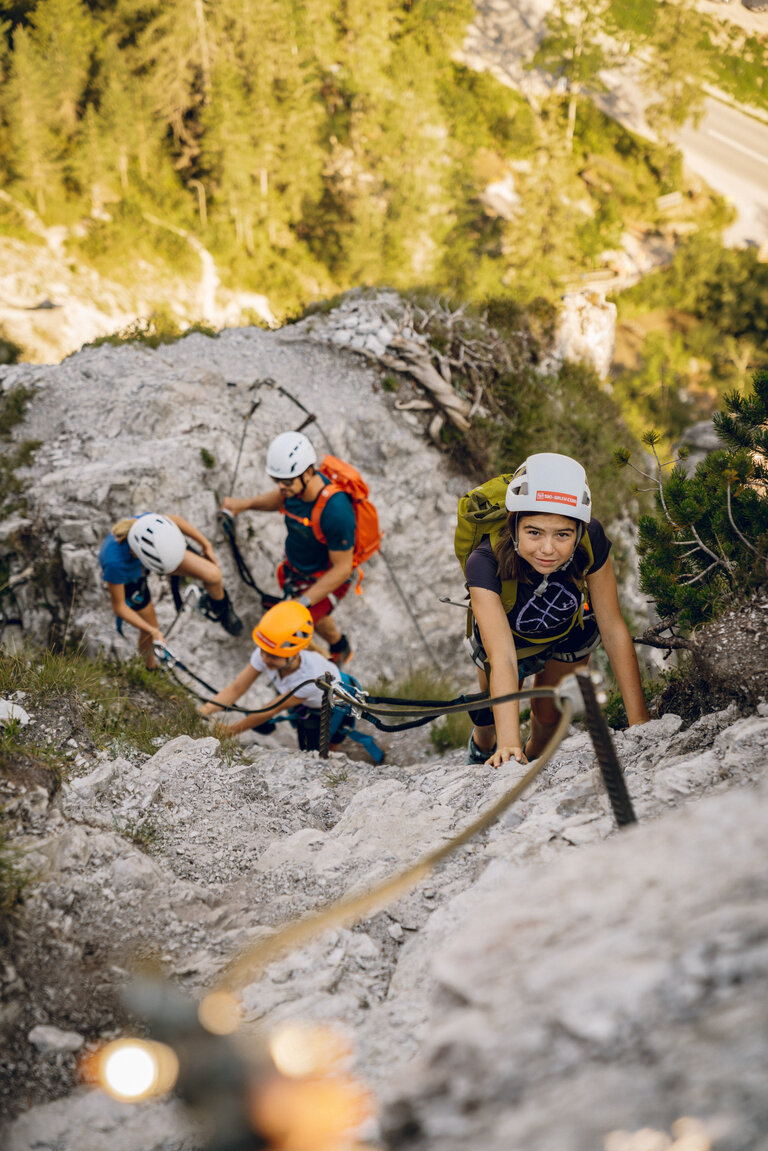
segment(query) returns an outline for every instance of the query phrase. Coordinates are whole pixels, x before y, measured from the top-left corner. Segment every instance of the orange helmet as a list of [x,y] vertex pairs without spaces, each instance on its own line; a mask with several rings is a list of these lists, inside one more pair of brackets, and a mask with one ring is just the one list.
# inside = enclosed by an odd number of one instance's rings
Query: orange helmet
[[267,611],[253,631],[252,638],[261,649],[272,655],[286,658],[296,654],[308,646],[311,641],[313,633],[313,623],[310,611],[307,607],[295,600],[286,600],[278,603]]

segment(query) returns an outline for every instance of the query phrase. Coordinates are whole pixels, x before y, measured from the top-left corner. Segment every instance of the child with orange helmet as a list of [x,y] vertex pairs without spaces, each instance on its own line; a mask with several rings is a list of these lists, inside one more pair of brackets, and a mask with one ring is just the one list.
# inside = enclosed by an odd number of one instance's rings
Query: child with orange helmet
[[[231,725],[217,725],[219,734],[234,734],[268,725],[282,712],[287,712],[291,723],[297,730],[301,750],[319,750],[320,714],[324,694],[315,681],[329,673],[336,682],[352,681],[337,665],[315,650],[308,650],[313,636],[313,623],[310,609],[295,599],[280,602],[268,610],[251,633],[256,646],[248,664],[238,676],[200,709],[201,715],[210,715],[219,710],[219,705],[233,705],[253,684],[264,673],[279,696],[272,707],[244,716]],[[339,743],[347,735],[364,745],[375,762],[381,762],[383,755],[370,736],[354,732],[351,717],[335,712],[331,722],[332,741]]]

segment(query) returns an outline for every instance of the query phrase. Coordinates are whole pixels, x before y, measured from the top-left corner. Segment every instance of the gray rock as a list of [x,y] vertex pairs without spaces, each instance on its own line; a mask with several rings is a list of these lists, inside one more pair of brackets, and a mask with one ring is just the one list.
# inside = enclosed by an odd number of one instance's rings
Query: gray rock
[[38,1025],[31,1030],[28,1036],[29,1042],[43,1054],[53,1054],[67,1052],[75,1052],[80,1050],[84,1043],[84,1037],[75,1031],[64,1031],[54,1026],[44,1025]]
[[22,727],[27,725],[31,720],[30,715],[18,704],[6,699],[0,699],[0,725],[4,725],[11,721],[18,723]]

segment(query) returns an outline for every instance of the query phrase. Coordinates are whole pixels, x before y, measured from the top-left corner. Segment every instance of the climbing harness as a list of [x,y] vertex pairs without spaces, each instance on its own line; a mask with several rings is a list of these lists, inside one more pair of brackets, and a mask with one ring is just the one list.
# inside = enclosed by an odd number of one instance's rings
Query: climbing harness
[[[244,708],[236,704],[229,705],[216,702],[213,697],[218,694],[217,689],[195,674],[164,645],[158,642],[153,645],[154,653],[160,664],[177,684],[202,703],[215,703],[220,710],[249,715],[265,714],[288,699],[303,687],[313,684],[320,686],[321,680],[308,679],[297,685],[289,692],[275,698],[268,704],[260,708]],[[357,731],[353,724],[359,713],[351,704],[356,695],[339,699],[331,705],[327,725],[326,758],[329,744],[349,738],[363,747],[377,766],[384,761],[384,753],[370,734]],[[301,724],[299,709],[293,708],[284,716],[273,716],[271,723],[290,722],[295,728]],[[361,692],[362,688],[357,680],[347,672],[340,671],[340,681],[349,692]],[[187,675],[208,692],[204,697],[176,674],[177,669]],[[324,718],[327,709],[323,708],[321,712],[321,747]],[[261,733],[266,734],[265,725],[261,725]]]

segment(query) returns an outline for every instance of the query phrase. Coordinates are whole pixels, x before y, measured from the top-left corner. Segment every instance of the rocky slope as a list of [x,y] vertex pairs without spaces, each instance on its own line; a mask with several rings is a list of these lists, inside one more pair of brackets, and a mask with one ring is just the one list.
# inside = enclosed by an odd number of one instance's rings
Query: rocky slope
[[[766,1119],[763,1075],[766,1047],[764,984],[768,969],[764,828],[768,801],[764,771],[768,718],[723,711],[682,732],[673,715],[617,738],[640,824],[616,832],[585,732],[571,734],[533,790],[478,842],[461,849],[436,873],[376,916],[328,933],[274,961],[259,980],[244,980],[245,1031],[295,1017],[343,1024],[356,1039],[359,1069],[377,1093],[389,1147],[600,1148],[613,1130],[667,1129],[682,1116],[694,1116],[717,1148],[758,1147]],[[328,759],[254,746],[235,762],[223,758],[217,740],[180,737],[143,763],[104,754],[50,803],[31,792],[14,809],[24,847],[42,880],[30,901],[25,929],[46,938],[35,980],[6,984],[8,1010],[15,1008],[30,1038],[27,1050],[12,1048],[16,1073],[54,1085],[70,1081],[74,1046],[114,1035],[121,1025],[105,991],[136,963],[152,956],[167,976],[197,998],[213,985],[229,956],[272,926],[377,881],[460,829],[513,782],[520,769],[468,769],[458,751],[416,766],[376,768],[335,753]],[[132,1107],[81,1087],[61,1100],[32,1107],[8,1125],[6,1146],[14,1150],[96,1148],[104,1138],[121,1151],[161,1151],[201,1145],[174,1104],[164,1101]],[[128,840],[125,829],[150,822],[155,832],[148,852]]]
[[[576,725],[532,789],[498,823],[381,912],[316,937],[239,982],[247,1038],[290,1018],[338,1022],[355,1037],[358,1068],[379,1100],[379,1117],[360,1137],[392,1148],[617,1151],[671,1146],[673,1125],[688,1151],[765,1147],[767,912],[765,748],[768,708],[739,714],[733,705],[685,729],[671,713],[616,737],[639,825],[617,832],[587,733]],[[231,955],[287,920],[379,881],[457,833],[515,782],[521,769],[468,768],[459,750],[437,756],[424,731],[412,738],[384,737],[389,760],[378,769],[356,754],[299,754],[288,737],[258,737],[233,756],[212,738],[179,737],[148,758],[120,745],[98,754],[73,733],[70,776],[60,792],[21,782],[5,790],[7,825],[35,873],[14,955],[3,955],[4,1104],[9,1113],[2,1144],[15,1151],[173,1151],[204,1146],[199,1127],[171,1100],[128,1106],[74,1083],[77,1056],[129,1026],[117,993],[128,971],[150,962],[194,999],[216,984]],[[451,545],[456,496],[464,487],[426,436],[427,412],[398,409],[373,363],[331,345],[321,320],[279,332],[229,331],[213,341],[197,335],[155,351],[136,347],[89,349],[53,368],[6,369],[1,385],[33,389],[27,420],[15,435],[43,441],[27,473],[29,507],[0,526],[6,561],[17,574],[29,562],[37,580],[16,586],[16,604],[30,636],[46,637],[53,625],[126,657],[133,645],[116,637],[98,577],[94,550],[113,519],[143,506],[181,512],[215,539],[237,604],[250,626],[259,607],[238,583],[215,524],[216,496],[228,493],[255,379],[272,376],[318,417],[310,433],[362,468],[382,516],[387,559],[421,624],[430,654],[466,688],[473,682],[461,647],[463,616],[435,598],[461,589]],[[354,671],[365,682],[429,658],[382,560],[370,563],[363,595],[342,608],[356,651]],[[180,621],[170,645],[194,669],[217,684],[243,666],[251,648],[190,613]],[[261,490],[265,446],[272,435],[306,415],[275,388],[265,388],[247,428],[236,489]],[[269,588],[284,531],[278,517],[254,516],[238,530],[257,579]],[[57,718],[33,709],[31,722],[46,736]],[[158,606],[167,625],[173,614],[166,594]]]

